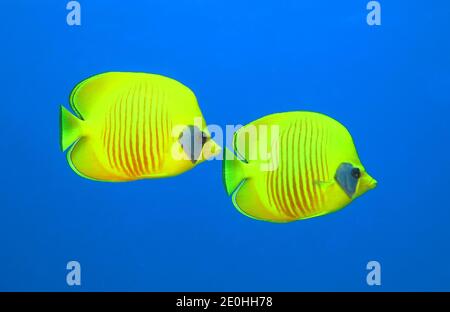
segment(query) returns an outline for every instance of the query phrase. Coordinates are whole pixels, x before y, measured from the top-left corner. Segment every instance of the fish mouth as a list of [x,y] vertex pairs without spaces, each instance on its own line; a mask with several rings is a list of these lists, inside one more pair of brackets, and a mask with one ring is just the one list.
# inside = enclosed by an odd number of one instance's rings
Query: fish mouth
[[367,182],[368,188],[368,189],[372,189],[376,188],[378,183],[377,180],[376,180],[373,178],[369,176],[368,183]]
[[220,145],[214,141],[213,140],[209,140],[207,143],[211,144],[203,151],[203,158],[206,160],[211,158],[221,153],[222,149]]

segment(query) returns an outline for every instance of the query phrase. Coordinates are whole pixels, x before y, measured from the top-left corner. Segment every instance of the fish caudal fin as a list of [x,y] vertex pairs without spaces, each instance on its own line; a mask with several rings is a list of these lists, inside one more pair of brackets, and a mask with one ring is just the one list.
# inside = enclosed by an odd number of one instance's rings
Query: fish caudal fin
[[69,147],[82,136],[82,126],[83,121],[75,116],[70,112],[63,106],[61,106],[60,111],[60,142],[62,151],[65,151]]
[[223,177],[226,190],[227,194],[230,195],[235,191],[241,182],[246,178],[245,171],[246,161],[239,159],[239,156],[236,156],[232,151],[225,147],[224,146],[223,159]]

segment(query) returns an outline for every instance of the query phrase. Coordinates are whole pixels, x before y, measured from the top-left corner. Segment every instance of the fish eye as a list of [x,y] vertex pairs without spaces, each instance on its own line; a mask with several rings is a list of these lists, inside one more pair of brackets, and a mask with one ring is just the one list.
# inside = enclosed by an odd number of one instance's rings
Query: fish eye
[[354,168],[351,170],[351,174],[353,178],[358,179],[361,177],[361,172],[359,168]]
[[205,143],[209,141],[210,139],[210,137],[209,137],[204,134],[202,136],[202,146],[206,144]]

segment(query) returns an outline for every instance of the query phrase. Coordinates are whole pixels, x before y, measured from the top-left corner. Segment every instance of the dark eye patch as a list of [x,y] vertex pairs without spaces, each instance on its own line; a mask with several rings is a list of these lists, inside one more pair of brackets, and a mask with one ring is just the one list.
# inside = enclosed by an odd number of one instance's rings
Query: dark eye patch
[[352,177],[356,179],[359,179],[361,177],[361,173],[359,168],[353,168],[351,172]]
[[187,126],[180,135],[178,140],[185,153],[187,154],[192,163],[196,163],[199,158],[200,154],[202,150],[203,146],[207,141],[209,139],[205,133],[201,131],[198,127],[194,126]]
[[354,167],[349,163],[342,163],[339,167],[336,172],[335,178],[339,185],[350,198],[352,198],[356,191],[358,181],[361,176],[361,172],[359,168]]

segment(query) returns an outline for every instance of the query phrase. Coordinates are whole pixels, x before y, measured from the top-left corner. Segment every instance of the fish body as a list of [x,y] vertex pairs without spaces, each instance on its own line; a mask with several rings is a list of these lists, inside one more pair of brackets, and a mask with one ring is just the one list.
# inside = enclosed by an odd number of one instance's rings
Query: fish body
[[[275,222],[289,222],[324,215],[338,210],[346,206],[354,199],[376,186],[376,181],[368,175],[358,157],[351,135],[343,125],[326,115],[310,112],[288,112],[266,116],[245,126],[237,131],[234,136],[234,153],[224,148],[224,179],[227,192],[231,197],[236,208],[242,213],[254,219]],[[277,135],[267,136],[258,135],[248,141],[249,127],[258,134],[263,133],[262,128],[277,126]],[[251,159],[251,153],[259,150],[266,148],[270,159]],[[264,133],[271,132],[266,129]]]
[[[93,180],[117,182],[177,175],[192,168],[206,158],[219,151],[219,147],[211,140],[203,117],[194,94],[190,89],[173,79],[158,75],[142,73],[111,72],[94,76],[83,81],[76,86],[70,95],[70,104],[76,116],[71,114],[66,108],[61,107],[61,142],[62,150],[69,148],[67,159],[72,169],[79,175]],[[190,134],[186,129],[195,129],[207,139],[202,140],[195,159],[186,154],[182,142],[182,137]],[[200,155],[204,147],[209,144],[207,153]],[[197,121],[197,125],[192,125]]]

